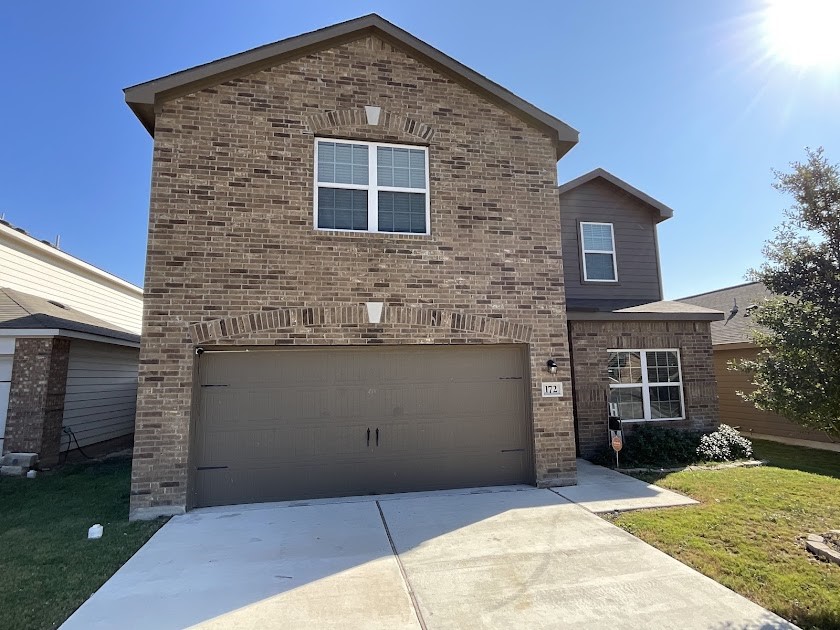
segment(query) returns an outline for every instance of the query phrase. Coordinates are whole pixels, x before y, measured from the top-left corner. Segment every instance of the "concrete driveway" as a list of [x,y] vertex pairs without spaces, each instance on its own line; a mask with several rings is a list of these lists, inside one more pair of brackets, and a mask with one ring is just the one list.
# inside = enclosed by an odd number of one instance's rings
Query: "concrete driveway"
[[330,628],[432,629],[495,628],[762,629],[795,627],[553,492],[525,486],[323,501],[207,509],[174,518],[62,626],[63,630],[213,628]]

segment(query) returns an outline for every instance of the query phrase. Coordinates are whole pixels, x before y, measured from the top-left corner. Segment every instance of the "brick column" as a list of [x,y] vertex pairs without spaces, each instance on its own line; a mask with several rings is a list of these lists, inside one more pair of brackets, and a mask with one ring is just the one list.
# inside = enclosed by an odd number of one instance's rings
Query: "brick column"
[[61,441],[70,343],[70,339],[54,338],[20,338],[16,340],[4,445],[5,452],[37,452],[41,462],[49,465],[57,462]]

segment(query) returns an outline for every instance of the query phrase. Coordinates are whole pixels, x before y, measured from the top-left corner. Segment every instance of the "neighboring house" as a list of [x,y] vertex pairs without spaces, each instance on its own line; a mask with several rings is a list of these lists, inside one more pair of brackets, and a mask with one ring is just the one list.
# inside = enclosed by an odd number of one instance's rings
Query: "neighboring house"
[[132,492],[132,519],[179,512],[197,506],[399,491],[521,483],[543,486],[575,484],[575,455],[593,453],[607,444],[608,396],[627,419],[709,429],[718,422],[709,325],[721,312],[662,300],[655,227],[671,210],[602,170],[556,188],[556,162],[577,143],[577,131],[374,14],[127,88],[126,101],[154,138],[146,294]]
[[134,428],[142,299],[141,289],[63,252],[46,242],[38,240],[3,221],[0,225],[0,438],[3,452],[37,452],[43,465],[52,465],[58,461],[60,453],[79,448],[99,451],[130,443]]
[[759,409],[739,396],[737,391],[748,392],[754,390],[749,373],[733,370],[729,366],[730,362],[743,359],[755,359],[760,349],[752,341],[750,334],[755,325],[750,316],[752,311],[751,306],[757,305],[772,295],[761,282],[752,282],[680,299],[681,302],[726,312],[726,320],[713,323],[711,328],[715,367],[719,393],[721,421],[737,427],[743,432],[755,437],[777,437],[831,442],[836,441],[830,435],[803,427],[777,414]]

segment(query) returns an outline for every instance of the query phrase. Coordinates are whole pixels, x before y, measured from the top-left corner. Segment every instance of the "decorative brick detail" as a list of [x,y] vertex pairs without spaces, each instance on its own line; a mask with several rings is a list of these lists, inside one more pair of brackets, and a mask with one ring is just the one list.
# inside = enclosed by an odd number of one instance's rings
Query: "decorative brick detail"
[[[368,325],[368,317],[364,304],[328,307],[306,307],[270,310],[193,324],[190,328],[191,339],[196,343],[209,343],[235,339],[241,336],[253,336],[257,333],[278,332],[287,329],[311,328],[329,326]],[[461,312],[424,307],[390,307],[386,305],[383,311],[382,319],[378,327],[383,328],[389,324],[409,325],[438,330],[426,331],[426,337],[430,334],[439,337],[448,330],[455,333],[469,332],[502,342],[530,342],[533,328],[524,324]]]
[[[590,457],[608,445],[608,349],[654,349],[675,348],[680,350],[680,355],[686,419],[681,421],[650,421],[643,423],[697,430],[713,430],[719,423],[718,401],[709,322],[675,321],[570,321],[569,325],[571,341],[578,446],[582,457]],[[625,428],[630,431],[641,423],[624,423]]]
[[49,465],[57,462],[60,449],[70,345],[70,340],[63,338],[17,338],[15,347],[3,452],[29,452],[38,453],[40,462]]
[[[560,368],[550,379],[570,383],[556,179],[556,149],[548,132],[535,128],[451,78],[372,36],[317,52],[159,104],[156,120],[132,489],[133,515],[183,511],[188,505],[189,455],[192,426],[195,345],[453,344],[514,342],[528,344],[536,479],[540,485],[575,483],[575,453],[571,398],[541,398],[546,359],[554,357]],[[416,143],[425,136],[429,148],[431,235],[411,235],[328,232],[313,229],[314,136],[329,123],[336,137],[371,141]],[[363,303],[373,301],[387,304],[381,323],[369,324]],[[378,125],[368,125],[364,106],[382,106]]]
[[[355,108],[333,111],[312,115],[306,118],[307,127],[315,134],[324,133],[336,133],[346,128],[369,125],[364,106]],[[416,137],[416,139],[426,142],[432,141],[435,132],[433,127],[408,116],[381,108],[377,127]]]

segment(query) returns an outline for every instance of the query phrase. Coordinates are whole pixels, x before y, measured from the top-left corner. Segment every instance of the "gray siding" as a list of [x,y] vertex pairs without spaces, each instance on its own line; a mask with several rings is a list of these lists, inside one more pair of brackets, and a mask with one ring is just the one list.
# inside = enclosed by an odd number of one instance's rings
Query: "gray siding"
[[[595,179],[562,194],[560,198],[562,246],[566,296],[569,301],[596,300],[635,301],[639,304],[662,299],[656,238],[656,220],[659,215],[648,206],[603,179]],[[581,221],[613,223],[617,261],[618,283],[584,282],[582,269],[579,225]]]
[[[63,425],[72,429],[82,447],[133,433],[136,407],[138,360],[139,350],[135,348],[83,341],[73,340],[71,344],[65,401]],[[67,438],[62,439],[62,450],[66,448]]]

